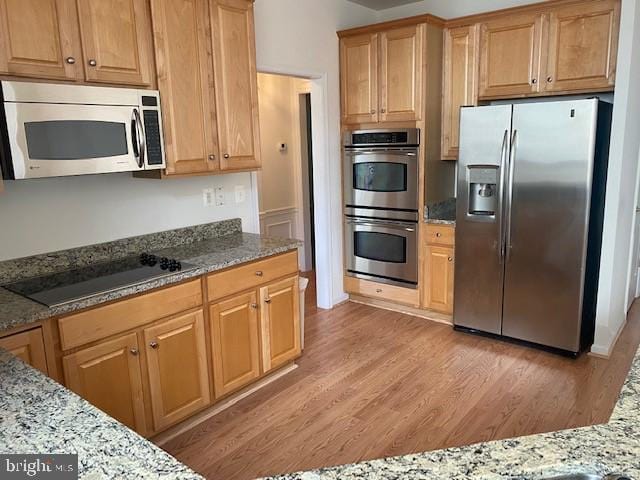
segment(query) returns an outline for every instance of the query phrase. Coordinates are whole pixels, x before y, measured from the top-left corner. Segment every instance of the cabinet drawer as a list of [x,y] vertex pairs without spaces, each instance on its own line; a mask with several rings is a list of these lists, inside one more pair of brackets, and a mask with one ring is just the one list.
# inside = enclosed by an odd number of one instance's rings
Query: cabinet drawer
[[401,304],[409,305],[415,307],[419,306],[419,290],[406,288],[370,281],[349,276],[344,276],[344,288],[347,293],[369,297]]
[[208,297],[209,301],[218,299],[246,290],[256,287],[287,275],[295,274],[298,272],[297,251],[294,250],[287,253],[231,268],[224,271],[209,275],[207,281]]
[[446,225],[442,225],[428,224],[425,230],[426,234],[426,238],[425,243],[430,244],[434,244],[450,246],[454,245],[455,239],[455,230],[453,226]]
[[58,321],[62,349],[66,350],[110,336],[192,308],[202,305],[202,291],[200,279],[185,283],[131,298],[62,318]]

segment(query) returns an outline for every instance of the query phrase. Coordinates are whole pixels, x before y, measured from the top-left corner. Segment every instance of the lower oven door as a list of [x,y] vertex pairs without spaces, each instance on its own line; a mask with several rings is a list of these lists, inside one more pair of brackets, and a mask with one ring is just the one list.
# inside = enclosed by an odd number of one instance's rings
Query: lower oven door
[[345,226],[347,270],[347,275],[410,288],[417,288],[418,277],[417,244],[417,223],[388,220],[382,221],[347,217]]

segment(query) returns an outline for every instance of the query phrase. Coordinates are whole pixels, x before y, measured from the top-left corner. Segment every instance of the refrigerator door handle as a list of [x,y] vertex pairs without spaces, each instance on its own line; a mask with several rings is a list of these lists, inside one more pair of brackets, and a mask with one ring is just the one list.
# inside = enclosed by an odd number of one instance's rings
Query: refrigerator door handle
[[504,218],[504,213],[503,209],[504,205],[504,196],[506,175],[505,173],[507,164],[508,150],[509,130],[505,129],[503,139],[501,151],[499,186],[499,193],[498,204],[500,207],[498,222],[498,249],[497,247],[499,262],[502,263],[504,258],[504,235],[503,228]]
[[505,215],[507,223],[506,229],[505,250],[505,264],[509,261],[512,246],[511,243],[511,224],[513,192],[513,188],[514,166],[516,155],[517,130],[514,130],[511,137],[509,161],[507,184],[506,213]]

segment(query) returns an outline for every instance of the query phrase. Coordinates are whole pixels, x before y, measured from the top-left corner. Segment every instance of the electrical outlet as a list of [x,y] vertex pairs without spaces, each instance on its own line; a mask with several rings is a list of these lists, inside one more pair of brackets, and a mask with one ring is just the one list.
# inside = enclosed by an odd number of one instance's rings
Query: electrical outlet
[[225,204],[225,197],[224,188],[222,187],[216,187],[215,190],[215,202],[216,206],[221,206]]
[[235,188],[235,202],[238,203],[242,203],[245,201],[246,197],[245,190],[243,185],[236,185]]
[[203,204],[205,207],[209,207],[213,206],[214,202],[214,189],[210,188],[207,188],[202,190],[203,198]]

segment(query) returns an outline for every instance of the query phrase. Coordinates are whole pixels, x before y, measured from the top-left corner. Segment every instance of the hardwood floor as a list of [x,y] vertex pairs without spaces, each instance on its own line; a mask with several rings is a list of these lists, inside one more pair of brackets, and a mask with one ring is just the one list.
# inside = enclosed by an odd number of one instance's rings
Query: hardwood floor
[[312,281],[307,291],[306,348],[298,369],[167,444],[163,448],[197,471],[211,479],[243,479],[462,445],[477,442],[607,422],[640,340],[640,304],[635,304],[612,358],[607,360],[585,355],[573,360],[525,347],[457,332],[448,326],[401,314],[352,303],[344,304],[330,311],[315,309]]

